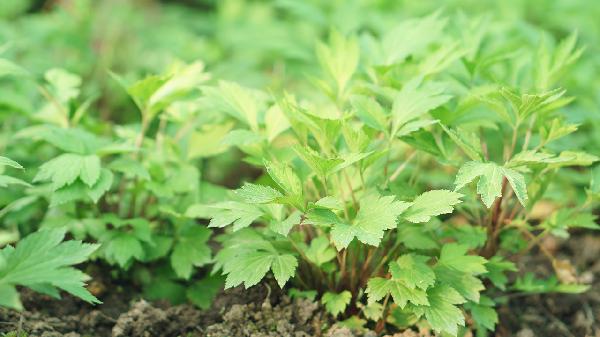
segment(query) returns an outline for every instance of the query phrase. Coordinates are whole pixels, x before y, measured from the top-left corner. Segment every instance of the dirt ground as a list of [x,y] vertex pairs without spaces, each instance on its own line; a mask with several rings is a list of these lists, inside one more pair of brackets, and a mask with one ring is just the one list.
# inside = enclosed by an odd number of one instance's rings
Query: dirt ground
[[[0,333],[14,332],[20,328],[30,337],[177,337],[304,337],[314,336],[331,337],[376,337],[373,331],[354,332],[334,325],[318,303],[307,300],[292,300],[278,291],[276,285],[270,286],[263,284],[247,290],[238,288],[224,292],[218,296],[212,309],[203,311],[188,305],[171,306],[164,303],[150,303],[140,299],[131,290],[119,285],[112,285],[101,299],[105,303],[94,307],[68,296],[59,301],[24,290],[22,295],[26,311],[20,313],[0,308]],[[500,322],[495,336],[508,337],[600,337],[600,269],[600,235],[583,234],[564,242],[554,241],[544,242],[547,248],[556,252],[557,256],[570,259],[579,271],[586,271],[578,276],[593,285],[589,291],[581,295],[551,294],[509,297],[508,304],[499,308]],[[533,254],[522,262],[528,269],[542,275],[550,273],[550,265],[541,254]],[[432,335],[426,332],[405,331],[401,332],[389,332],[392,337],[427,337]]]

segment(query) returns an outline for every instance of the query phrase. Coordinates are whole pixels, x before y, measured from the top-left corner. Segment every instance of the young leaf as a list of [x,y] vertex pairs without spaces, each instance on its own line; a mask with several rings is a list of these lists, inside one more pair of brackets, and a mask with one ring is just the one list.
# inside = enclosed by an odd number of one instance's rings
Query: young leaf
[[263,212],[255,206],[237,202],[229,201],[231,202],[223,202],[209,206],[217,211],[212,216],[208,227],[216,227],[221,228],[233,223],[233,230],[235,231],[247,227],[258,218],[263,215]]
[[322,297],[320,302],[324,304],[327,311],[334,316],[336,316],[340,313],[344,311],[352,298],[352,294],[348,290],[338,293],[326,292]]
[[425,290],[435,283],[435,274],[431,267],[427,263],[430,257],[413,254],[401,255],[395,262],[390,263],[390,271],[393,278],[403,282],[408,287],[412,289],[417,288]]
[[211,262],[211,251],[207,243],[212,231],[202,226],[186,226],[180,231],[178,239],[174,246],[170,259],[171,265],[177,276],[188,280],[192,274],[193,267],[199,267]]
[[458,331],[458,326],[465,326],[465,320],[462,311],[455,305],[465,303],[464,298],[452,288],[445,285],[438,285],[428,291],[427,296],[429,302],[429,306],[419,306],[414,309],[419,314],[424,314],[430,326],[436,331],[441,333],[444,332],[456,337]]
[[432,190],[424,193],[417,197],[410,206],[403,216],[407,220],[414,223],[428,222],[433,216],[450,213],[454,210],[453,206],[461,202],[460,198],[462,194],[456,192],[445,190]]
[[338,249],[346,248],[355,236],[360,241],[370,245],[377,246],[381,240],[385,230],[395,228],[398,216],[410,206],[410,202],[396,201],[393,196],[381,196],[373,193],[364,197],[360,202],[360,208],[352,225],[342,224],[335,224],[331,233],[333,241]]
[[503,178],[507,179],[520,202],[524,205],[527,198],[527,192],[524,177],[520,173],[508,168],[499,166],[491,162],[484,163],[475,161],[471,161],[464,164],[458,172],[455,181],[455,190],[458,190],[478,177],[480,177],[477,187],[477,191],[485,205],[489,208],[497,197],[501,196],[502,192],[502,184]]
[[277,163],[266,161],[265,160],[264,165],[268,174],[287,195],[302,195],[302,184],[299,178],[294,172],[291,167],[285,164],[281,163]]
[[280,192],[268,186],[257,185],[249,183],[245,183],[243,187],[235,191],[245,202],[253,204],[257,204],[270,203],[283,196]]

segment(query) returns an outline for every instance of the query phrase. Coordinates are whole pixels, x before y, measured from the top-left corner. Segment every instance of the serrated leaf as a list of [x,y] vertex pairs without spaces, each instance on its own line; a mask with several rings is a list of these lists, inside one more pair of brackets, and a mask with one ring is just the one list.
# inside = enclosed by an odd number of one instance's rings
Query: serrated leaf
[[281,289],[282,289],[289,279],[294,276],[298,263],[297,259],[292,255],[288,254],[273,256],[273,262],[271,268],[274,276]]
[[389,292],[388,281],[390,280],[383,278],[379,277],[375,277],[368,280],[366,292],[368,296],[368,302],[373,303],[378,301],[384,298]]
[[265,251],[255,251],[243,255],[239,255],[233,260],[224,266],[224,271],[227,275],[225,286],[226,289],[237,286],[243,283],[248,288],[255,285],[262,280],[268,271],[272,270],[275,277],[280,287],[283,287],[289,278],[293,276],[297,265],[297,261],[295,257],[289,254],[279,254],[275,252]]
[[119,233],[112,238],[105,246],[105,253],[108,259],[115,261],[121,267],[127,267],[132,260],[142,260],[144,257],[144,251],[142,246],[140,240],[133,235],[125,233]]
[[394,99],[392,107],[392,135],[396,135],[402,126],[411,121],[423,115],[433,109],[447,102],[453,96],[443,94],[443,88],[439,86],[423,87],[419,87],[418,81],[413,81],[406,84]]
[[430,257],[413,254],[401,255],[396,261],[390,263],[390,271],[393,278],[403,282],[408,287],[412,289],[417,288],[425,290],[435,283],[435,274],[432,268],[427,263]]
[[302,184],[299,178],[294,172],[291,167],[283,163],[276,163],[268,161],[265,161],[264,164],[268,174],[286,194],[291,195],[302,195]]
[[463,272],[475,275],[481,274],[487,271],[485,267],[487,260],[480,256],[472,255],[468,255],[468,246],[454,243],[450,243],[443,246],[441,250],[438,265],[443,265],[457,270]]
[[110,170],[106,169],[101,169],[99,178],[95,184],[91,188],[87,189],[86,193],[90,199],[91,198],[94,203],[97,203],[100,198],[109,190],[112,185],[114,176]]
[[457,146],[472,160],[477,161],[483,161],[483,156],[481,146],[481,141],[479,137],[476,133],[465,130],[458,127],[454,129],[451,129],[442,124],[440,124],[443,129]]
[[255,206],[237,202],[223,202],[209,206],[217,211],[210,218],[209,227],[216,227],[221,228],[231,224],[233,224],[233,230],[235,231],[247,227],[258,218],[263,215],[263,212]]
[[527,191],[527,187],[523,175],[511,169],[506,168],[502,168],[502,172],[505,178],[506,178],[518,199],[520,203],[524,206],[526,201],[528,198]]
[[207,244],[211,231],[204,227],[200,226],[186,226],[179,234],[178,239],[173,248],[170,258],[171,265],[177,276],[188,280],[192,274],[193,267],[200,267],[210,262],[211,260],[211,252],[210,248]]
[[80,271],[71,267],[86,260],[98,247],[98,245],[84,244],[79,241],[70,241],[62,242],[66,232],[62,229],[43,229],[26,237],[17,244],[15,248],[7,246],[0,251],[0,255],[4,263],[0,267],[0,292],[7,297],[3,297],[3,303],[17,309],[21,308],[13,290],[15,285],[28,286],[46,285],[46,287],[55,287],[68,292],[90,303],[101,303],[84,288],[84,283],[89,277]]
[[410,222],[417,223],[427,222],[434,216],[450,213],[454,210],[453,206],[461,202],[460,198],[463,194],[447,190],[434,190],[423,193],[416,198],[405,213],[403,217]]
[[324,304],[327,311],[334,316],[336,316],[345,310],[347,306],[350,302],[352,295],[348,290],[338,293],[326,292],[322,297],[320,302]]
[[331,196],[327,196],[325,197],[320,199],[314,204],[317,206],[325,208],[332,210],[343,210],[344,207],[342,201],[335,197]]
[[446,332],[455,337],[458,332],[458,326],[465,326],[465,320],[462,312],[455,304],[461,304],[465,302],[464,298],[452,288],[444,285],[439,285],[427,291],[427,296],[430,306],[420,306],[416,308],[417,312],[424,314],[430,326],[437,332]]
[[472,319],[474,320],[478,327],[482,327],[490,331],[494,331],[495,327],[498,322],[498,315],[494,307],[494,301],[487,297],[483,296],[480,299],[479,303],[475,303],[471,302],[465,304],[465,307],[470,310]]
[[513,262],[503,260],[500,256],[494,256],[485,265],[488,272],[482,275],[489,279],[495,286],[502,290],[505,290],[508,279],[505,274],[509,271],[514,272],[518,270]]
[[338,249],[346,248],[355,236],[360,241],[366,244],[377,246],[381,240],[385,230],[395,228],[398,216],[410,206],[410,202],[396,201],[393,196],[382,196],[372,193],[360,200],[360,208],[352,224],[350,225],[341,223],[335,224],[331,232],[332,239]]
[[100,178],[101,168],[100,158],[95,155],[90,155],[82,158],[82,163],[80,177],[83,182],[91,188],[98,180]]
[[283,196],[280,192],[268,186],[258,185],[249,183],[245,183],[240,189],[236,190],[236,194],[242,198],[245,202],[253,204],[257,204],[270,203]]
[[499,166],[491,162],[485,163],[472,161],[464,164],[458,172],[455,181],[456,190],[458,190],[478,177],[480,177],[477,186],[477,191],[485,205],[490,208],[496,198],[501,196],[502,192],[502,184],[503,178],[507,179],[523,206],[527,198],[527,192],[524,178],[520,173],[508,168]]
[[359,56],[360,55],[358,41],[353,37],[345,37],[337,31],[332,31],[329,38],[329,45],[319,43],[316,49],[319,62],[324,69],[335,82],[339,93],[343,93],[358,64]]
[[80,176],[83,160],[81,156],[76,154],[66,153],[68,154],[63,154],[43,164],[34,179],[34,182],[49,180],[51,181],[53,190],[57,190],[66,185],[72,184]]

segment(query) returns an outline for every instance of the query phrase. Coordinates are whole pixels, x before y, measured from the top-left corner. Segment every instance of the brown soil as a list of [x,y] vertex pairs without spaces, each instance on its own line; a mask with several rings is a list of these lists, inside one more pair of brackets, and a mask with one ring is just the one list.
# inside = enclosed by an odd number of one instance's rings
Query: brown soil
[[[276,285],[263,284],[247,290],[238,288],[219,294],[212,309],[203,311],[188,305],[171,306],[164,303],[149,303],[141,299],[130,289],[117,285],[111,285],[101,298],[105,304],[93,307],[67,295],[60,301],[24,290],[22,297],[27,310],[21,313],[0,308],[0,335],[19,329],[28,333],[28,337],[109,337],[177,337],[307,337],[312,336],[335,337],[375,337],[373,332],[354,333],[347,329],[335,326],[317,303],[306,300],[292,300],[281,293]],[[509,297],[508,304],[499,309],[501,323],[497,330],[496,336],[539,337],[600,337],[600,282],[595,281],[600,275],[600,236],[582,235],[565,242],[551,241],[545,243],[548,249],[554,249],[559,257],[571,259],[577,270],[586,271],[578,277],[592,284],[592,288],[584,294],[578,295],[553,294]],[[551,273],[551,268],[542,255],[534,254],[522,262],[530,270],[542,275]],[[393,337],[429,337],[430,333],[406,331],[393,334]]]

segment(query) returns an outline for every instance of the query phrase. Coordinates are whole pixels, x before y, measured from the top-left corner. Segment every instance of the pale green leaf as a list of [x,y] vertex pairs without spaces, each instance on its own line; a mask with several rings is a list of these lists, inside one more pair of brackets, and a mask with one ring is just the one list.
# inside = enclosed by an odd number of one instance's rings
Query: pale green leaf
[[348,290],[338,293],[326,292],[322,297],[320,302],[324,304],[327,311],[334,316],[336,316],[345,310],[347,306],[350,302],[352,295]]
[[405,213],[403,217],[407,220],[414,223],[420,223],[429,221],[431,217],[452,212],[454,208],[453,206],[461,202],[460,198],[463,194],[447,190],[434,190],[423,193],[416,198]]

